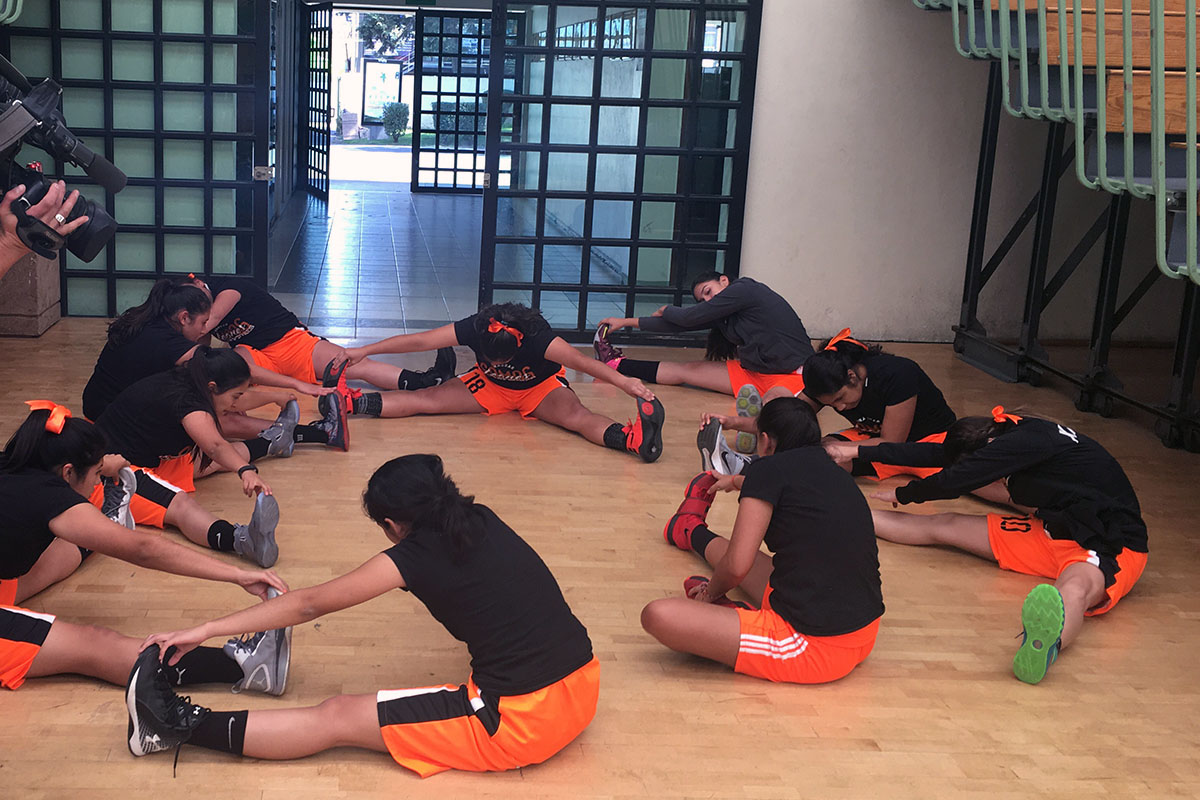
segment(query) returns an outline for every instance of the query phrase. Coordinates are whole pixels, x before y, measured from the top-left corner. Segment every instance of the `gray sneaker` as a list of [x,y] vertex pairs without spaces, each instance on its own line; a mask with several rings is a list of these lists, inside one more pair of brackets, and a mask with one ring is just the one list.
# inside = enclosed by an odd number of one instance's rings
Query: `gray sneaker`
[[279,521],[279,506],[274,496],[259,492],[255,502],[255,509],[248,524],[239,524],[235,526],[234,551],[253,561],[263,568],[268,568],[274,565],[278,557],[278,548],[275,538],[275,531]]
[[238,663],[245,676],[231,688],[234,693],[250,690],[277,696],[285,692],[289,669],[292,627],[250,634],[230,640],[223,646],[223,652]]
[[299,421],[300,413],[298,403],[294,400],[290,400],[271,426],[260,433],[258,437],[269,441],[268,456],[287,458],[293,454],[295,444],[294,439],[294,431]]
[[114,522],[132,530],[137,528],[130,505],[137,488],[137,479],[135,473],[127,466],[119,471],[116,482],[111,482],[105,478],[103,492],[102,513]]

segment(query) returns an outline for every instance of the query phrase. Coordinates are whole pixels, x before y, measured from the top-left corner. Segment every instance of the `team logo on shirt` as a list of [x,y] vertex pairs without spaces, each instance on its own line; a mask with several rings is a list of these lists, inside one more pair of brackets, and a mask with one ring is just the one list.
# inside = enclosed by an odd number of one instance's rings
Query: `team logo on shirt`
[[214,329],[212,332],[218,339],[227,343],[233,342],[244,337],[252,332],[256,328],[253,324],[238,318],[232,322],[223,324]]
[[866,417],[860,417],[854,421],[854,428],[860,432],[873,435],[879,435],[881,432],[882,421]]
[[507,364],[488,364],[481,361],[477,364],[487,377],[497,381],[531,383],[539,381],[532,367],[526,366],[515,368]]

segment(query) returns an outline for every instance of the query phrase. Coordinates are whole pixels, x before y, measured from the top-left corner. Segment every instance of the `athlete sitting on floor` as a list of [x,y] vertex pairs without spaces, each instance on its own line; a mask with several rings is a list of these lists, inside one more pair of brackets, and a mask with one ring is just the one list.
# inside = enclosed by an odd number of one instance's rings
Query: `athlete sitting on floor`
[[[600,670],[584,626],[573,616],[554,578],[537,554],[488,508],[461,494],[436,455],[407,455],[385,463],[372,476],[363,495],[363,507],[393,546],[344,576],[186,630],[151,636],[129,680],[130,750],[139,756],[185,743],[256,758],[292,760],[343,745],[390,753],[396,762],[424,777],[446,770],[501,771],[543,762],[576,738],[595,715]],[[283,710],[215,712],[175,696],[165,684],[158,656],[174,647],[185,653],[209,638],[253,629],[297,624],[365,602],[399,587],[411,591],[454,638],[466,642],[473,672],[467,683],[332,697],[316,707]]]
[[1080,631],[1084,617],[1107,613],[1134,587],[1147,562],[1147,531],[1133,487],[1118,462],[1096,441],[1053,421],[1007,414],[998,406],[990,417],[960,418],[949,430],[944,444],[916,443],[858,447],[858,457],[864,461],[944,467],[939,473],[895,489],[876,493],[872,497],[899,505],[954,498],[1000,480],[1006,481],[1012,504],[1032,509],[1031,515],[908,514],[892,511],[874,510],[876,535],[901,544],[950,546],[998,563],[1002,569],[1055,579],[1055,585],[1039,584],[1028,594],[1022,609],[1024,639],[1012,662],[1015,675],[1025,683],[1038,683],[1061,651]]
[[[72,574],[93,551],[148,568],[185,576],[236,584],[264,598],[270,588],[286,591],[286,585],[271,571],[240,569],[162,538],[135,533],[114,522],[86,501],[102,470],[115,477],[125,460],[107,453],[103,434],[88,421],[72,418],[66,408],[47,401],[32,401],[33,409],[0,454],[0,686],[16,690],[27,678],[70,673],[86,675],[121,685],[141,650],[141,641],[102,627],[72,623],[16,605]],[[282,691],[287,669],[286,631],[272,631],[218,648],[203,648],[187,653],[165,679],[174,685],[222,682],[276,694]]]
[[[774,681],[821,683],[843,678],[868,656],[874,646],[883,610],[877,550],[870,511],[853,478],[837,467],[820,447],[820,432],[812,408],[798,398],[778,398],[766,404],[757,420],[759,457],[739,476],[699,475],[689,484],[684,501],[663,532],[669,544],[693,551],[715,568],[711,580],[696,576],[685,582],[687,597],[654,600],[642,612],[643,628],[667,647],[726,664],[738,672]],[[714,491],[741,489],[737,516],[729,540],[712,533],[704,524]],[[726,599],[726,593],[738,586],[762,605],[758,610]],[[774,557],[759,552],[764,541]]]

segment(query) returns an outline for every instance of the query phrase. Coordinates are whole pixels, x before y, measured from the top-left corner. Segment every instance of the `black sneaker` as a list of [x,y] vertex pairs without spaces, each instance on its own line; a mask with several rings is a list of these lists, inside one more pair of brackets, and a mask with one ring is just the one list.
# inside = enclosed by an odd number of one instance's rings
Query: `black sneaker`
[[159,649],[155,644],[140,653],[131,672],[127,685],[126,700],[128,715],[128,747],[135,757],[177,748],[189,740],[194,730],[209,713],[208,709],[191,703],[189,698],[176,695],[169,684],[159,659]]
[[348,412],[346,406],[347,401],[340,393],[334,393],[320,399],[327,401],[323,412],[323,419],[314,425],[327,433],[328,440],[327,445],[348,452],[349,446]]
[[433,367],[424,372],[433,379],[433,385],[439,385],[455,376],[457,365],[457,356],[452,346],[438,349]]
[[102,478],[103,492],[102,513],[110,519],[119,524],[132,530],[137,528],[130,505],[137,488],[136,476],[130,468],[126,467],[120,470],[117,477],[112,479]]

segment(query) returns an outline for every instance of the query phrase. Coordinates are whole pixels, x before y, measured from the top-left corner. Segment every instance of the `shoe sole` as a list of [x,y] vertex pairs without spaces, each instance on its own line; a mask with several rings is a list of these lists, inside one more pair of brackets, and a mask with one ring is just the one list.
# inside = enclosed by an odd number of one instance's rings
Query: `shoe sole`
[[647,463],[652,463],[660,457],[662,450],[662,428],[665,417],[665,410],[660,401],[656,399],[652,401],[638,400],[638,412],[641,419],[642,435],[642,441],[638,448],[638,454]]
[[281,654],[278,659],[282,664],[282,679],[279,684],[278,691],[271,693],[275,696],[282,695],[286,690],[287,683],[290,669],[290,652],[293,628],[289,626],[283,629],[283,640],[280,646],[280,650]]
[[1013,672],[1018,679],[1028,684],[1037,684],[1044,678],[1053,659],[1053,650],[1061,635],[1066,620],[1062,597],[1058,590],[1048,584],[1040,584],[1027,595],[1022,608],[1022,622],[1025,639],[1013,658]]
[[711,420],[701,428],[697,435],[697,445],[702,461],[701,469],[706,472],[712,471],[718,474],[725,474],[716,457],[718,444],[717,439],[722,436],[722,427],[720,422],[716,420]]
[[350,448],[350,432],[348,424],[348,419],[349,411],[346,406],[346,402],[345,398],[341,398],[339,411],[340,443],[337,445],[346,453]]
[[137,731],[140,726],[140,722],[138,718],[135,687],[142,665],[135,663],[126,688],[126,703],[128,715],[127,736],[127,744],[131,754],[137,757],[145,756],[149,753],[141,749]]
[[[256,499],[254,511],[248,525],[248,535],[251,540],[256,543],[255,552],[258,557],[256,562],[263,568],[269,568],[276,563],[278,556],[278,547],[275,538],[275,533],[279,520],[280,515],[278,503],[274,496],[260,493]],[[257,543],[264,536],[268,538],[266,549],[259,553]]]
[[[738,417],[750,418],[757,417],[761,411],[762,405],[761,396],[755,387],[749,383],[741,387],[735,397],[735,405]],[[752,454],[756,450],[757,438],[754,434],[746,432],[738,432],[735,442],[735,449],[739,452],[745,454]]]

